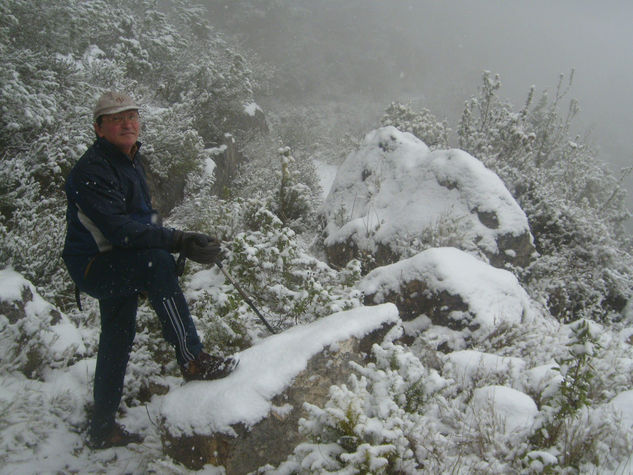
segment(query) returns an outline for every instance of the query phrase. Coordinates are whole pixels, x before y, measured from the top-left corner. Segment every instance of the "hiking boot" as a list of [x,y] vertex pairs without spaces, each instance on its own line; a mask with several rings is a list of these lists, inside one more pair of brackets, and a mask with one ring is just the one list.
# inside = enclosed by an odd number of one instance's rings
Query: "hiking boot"
[[182,374],[185,381],[202,380],[208,381],[222,378],[230,374],[239,364],[239,359],[232,357],[224,358],[210,355],[202,351],[197,356],[195,359],[184,364],[181,368]]
[[125,426],[115,423],[112,428],[106,436],[90,437],[89,446],[94,449],[104,449],[112,447],[122,447],[132,443],[138,443],[142,442],[144,438],[139,434],[128,432],[125,428]]

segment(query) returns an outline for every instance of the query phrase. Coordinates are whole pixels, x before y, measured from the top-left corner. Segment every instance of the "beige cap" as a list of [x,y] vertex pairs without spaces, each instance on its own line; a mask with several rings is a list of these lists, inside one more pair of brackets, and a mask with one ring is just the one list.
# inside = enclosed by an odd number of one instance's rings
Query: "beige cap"
[[137,110],[140,108],[131,97],[123,93],[111,91],[108,91],[101,96],[98,101],[93,112],[93,118],[95,122],[99,116],[109,114],[114,114],[128,110]]

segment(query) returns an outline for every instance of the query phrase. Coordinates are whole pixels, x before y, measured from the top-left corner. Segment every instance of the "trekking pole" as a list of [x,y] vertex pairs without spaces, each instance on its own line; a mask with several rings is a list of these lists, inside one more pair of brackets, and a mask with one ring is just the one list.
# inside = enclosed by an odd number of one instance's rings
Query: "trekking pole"
[[[224,268],[220,260],[216,260],[215,263],[222,272],[226,278],[237,290],[245,301],[264,324],[269,331],[273,334],[277,333],[255,306],[250,298],[241,287]],[[183,275],[186,258],[183,252],[180,254],[176,263],[176,271],[178,276]]]
[[219,260],[216,260],[215,263],[227,279],[236,289],[240,294],[244,300],[250,307],[264,324],[269,331],[273,334],[277,333],[255,306],[252,301],[246,293],[241,287],[231,276],[224,268],[222,264]]
[[178,277],[182,276],[184,272],[185,265],[186,259],[184,252],[181,252],[177,260],[176,265],[176,273]]

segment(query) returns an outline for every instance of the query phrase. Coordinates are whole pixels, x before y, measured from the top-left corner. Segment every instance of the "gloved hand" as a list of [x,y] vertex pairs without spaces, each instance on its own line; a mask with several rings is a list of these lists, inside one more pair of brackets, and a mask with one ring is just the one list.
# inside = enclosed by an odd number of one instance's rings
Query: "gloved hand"
[[194,232],[186,232],[175,230],[174,237],[171,248],[171,252],[179,252],[183,254],[188,258],[196,262],[203,264],[212,264],[221,257],[222,251],[220,241],[215,237],[200,233]]

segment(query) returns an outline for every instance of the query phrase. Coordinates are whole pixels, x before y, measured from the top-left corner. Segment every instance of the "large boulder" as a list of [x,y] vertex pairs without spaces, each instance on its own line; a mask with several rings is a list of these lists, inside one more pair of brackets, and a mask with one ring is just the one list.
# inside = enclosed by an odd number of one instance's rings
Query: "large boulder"
[[463,251],[453,248],[434,248],[422,252],[411,258],[372,270],[359,284],[359,289],[363,292],[365,304],[372,305],[390,302],[396,305],[403,321],[412,321],[422,316],[430,320],[432,324],[454,331],[450,338],[446,337],[449,333],[445,332],[441,343],[451,349],[461,349],[471,338],[487,334],[501,325],[514,325],[535,317],[529,297],[511,272],[493,267]]
[[497,175],[488,169],[478,160],[467,153],[458,149],[432,151],[421,141],[409,133],[404,133],[393,127],[383,127],[368,134],[357,151],[349,155],[339,169],[321,212],[324,223],[324,246],[330,263],[342,267],[352,258],[360,258],[366,270],[398,261],[412,248],[419,249],[449,245],[483,256],[493,265],[500,267],[508,264],[526,267],[535,251],[526,216]]
[[381,342],[388,329],[400,322],[395,305],[386,304],[374,307],[364,307],[335,314],[308,325],[295,327],[280,334],[268,337],[240,354],[240,366],[228,377],[214,382],[192,382],[170,392],[164,399],[161,409],[164,450],[168,455],[192,469],[200,469],[205,463],[224,467],[228,475],[248,473],[266,464],[277,464],[286,459],[304,438],[298,431],[298,419],[307,415],[302,405],[306,402],[316,405],[326,404],[330,385],[345,383],[351,374],[350,361],[364,362],[373,344]]

